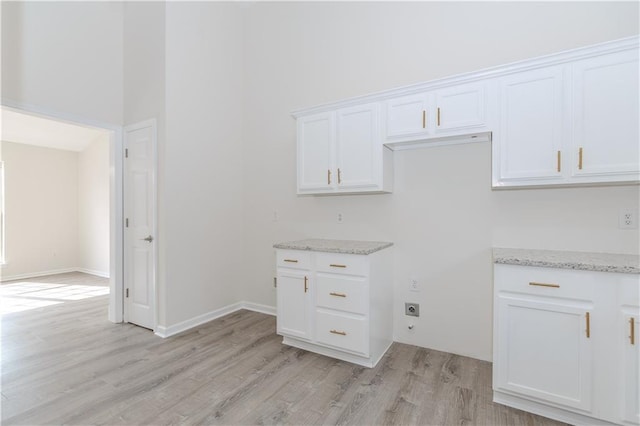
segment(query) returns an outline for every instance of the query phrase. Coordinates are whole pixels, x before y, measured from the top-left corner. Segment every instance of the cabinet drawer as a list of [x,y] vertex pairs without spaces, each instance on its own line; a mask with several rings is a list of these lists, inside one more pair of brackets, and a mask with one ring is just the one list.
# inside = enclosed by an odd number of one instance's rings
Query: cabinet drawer
[[360,314],[365,314],[368,300],[367,282],[365,278],[319,273],[316,278],[316,305],[322,307]]
[[368,276],[368,260],[367,256],[361,255],[342,254],[336,253],[317,253],[316,258],[316,265],[317,271],[353,275]]
[[311,253],[305,251],[295,250],[277,250],[277,266],[282,267],[298,269],[310,269],[311,265]]
[[598,273],[587,271],[580,271],[539,267],[496,264],[494,270],[496,291],[505,291],[542,296],[567,298],[591,301],[594,297],[595,291],[595,283],[598,278]]
[[336,348],[358,353],[367,356],[369,355],[367,322],[365,318],[356,318],[335,313],[331,313],[318,310],[316,313],[316,339],[318,343],[328,345]]

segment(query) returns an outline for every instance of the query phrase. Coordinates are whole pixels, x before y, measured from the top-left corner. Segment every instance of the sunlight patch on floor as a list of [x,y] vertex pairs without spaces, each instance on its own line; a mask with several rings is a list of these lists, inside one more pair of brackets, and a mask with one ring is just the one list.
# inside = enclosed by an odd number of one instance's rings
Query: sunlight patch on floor
[[109,287],[85,285],[70,285],[50,283],[24,282],[19,283],[0,285],[0,315],[29,310],[59,304],[68,301],[80,300],[109,294]]

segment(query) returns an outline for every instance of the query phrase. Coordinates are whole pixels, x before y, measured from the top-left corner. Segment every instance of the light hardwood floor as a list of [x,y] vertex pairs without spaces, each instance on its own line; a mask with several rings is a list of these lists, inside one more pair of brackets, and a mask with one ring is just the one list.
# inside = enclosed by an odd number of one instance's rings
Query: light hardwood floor
[[[282,345],[281,338],[275,334],[275,317],[248,311],[239,311],[167,339],[156,337],[148,330],[127,324],[112,324],[107,321],[107,295],[4,315],[2,321],[2,424],[107,424],[111,425],[218,424],[248,424],[451,425],[559,425],[553,421],[491,402],[491,363],[395,342],[376,368],[369,369]],[[53,283],[62,281],[59,275],[28,281]],[[66,278],[79,283],[83,274],[72,274]]]

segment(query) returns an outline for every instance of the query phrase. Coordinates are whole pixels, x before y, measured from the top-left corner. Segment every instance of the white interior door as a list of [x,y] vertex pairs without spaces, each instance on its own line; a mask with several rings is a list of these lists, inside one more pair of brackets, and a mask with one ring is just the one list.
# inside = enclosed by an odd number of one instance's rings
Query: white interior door
[[124,260],[124,307],[125,321],[153,330],[156,323],[155,319],[156,301],[155,292],[156,282],[156,124],[154,119],[125,127],[124,194],[125,241]]

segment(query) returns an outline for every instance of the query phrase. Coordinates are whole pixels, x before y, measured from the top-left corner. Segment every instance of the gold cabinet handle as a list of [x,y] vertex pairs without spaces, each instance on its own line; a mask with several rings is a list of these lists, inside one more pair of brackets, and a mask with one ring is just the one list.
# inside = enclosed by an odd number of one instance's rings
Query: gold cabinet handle
[[333,267],[340,268],[344,268],[348,267],[346,265],[338,264],[331,264],[328,266]]
[[583,148],[581,147],[579,148],[578,159],[578,169],[581,170],[582,170],[583,166]]
[[535,282],[529,282],[529,285],[532,286],[536,286],[554,288],[560,288],[560,285],[556,284],[551,284]]
[[422,127],[423,129],[426,128],[426,110],[423,110],[422,113]]
[[342,183],[341,182],[341,169],[339,168],[337,169],[338,175],[338,184]]
[[437,125],[440,126],[441,124],[441,111],[439,106],[437,109]]
[[284,262],[294,263],[298,263],[298,260],[294,259],[284,259]]
[[590,313],[588,312],[587,311],[585,316],[586,318],[586,337],[589,338],[590,338]]
[[327,180],[329,186],[331,183],[331,172],[328,168],[327,173]]
[[629,336],[631,345],[635,345],[635,320],[632,316],[629,320],[630,330],[630,334]]
[[331,329],[333,330],[330,330],[330,333],[339,335],[346,336],[347,334],[347,333],[343,331],[339,331],[335,330]]
[[559,149],[557,152],[557,172],[561,172],[561,152]]
[[332,296],[341,297],[346,298],[347,296],[346,294],[340,293],[330,292],[329,294]]
[[308,278],[306,275],[304,278],[304,292],[307,293],[308,289]]

